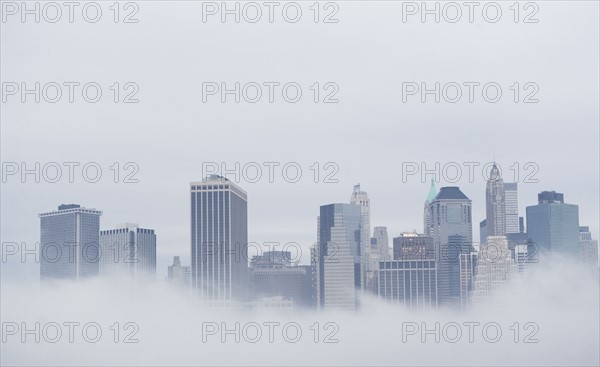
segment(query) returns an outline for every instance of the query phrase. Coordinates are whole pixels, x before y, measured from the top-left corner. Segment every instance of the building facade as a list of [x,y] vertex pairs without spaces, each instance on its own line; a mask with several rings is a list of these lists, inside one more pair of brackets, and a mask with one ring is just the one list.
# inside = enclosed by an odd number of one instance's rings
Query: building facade
[[217,302],[245,301],[248,295],[248,273],[247,248],[248,244],[247,211],[247,194],[241,188],[225,178],[211,174],[202,181],[190,183],[191,205],[191,282],[192,288],[204,301]]
[[404,232],[399,236],[393,238],[393,260],[416,260],[435,259],[435,249],[433,237],[428,235],[411,232]]
[[98,276],[100,256],[99,237],[100,217],[103,212],[93,209],[87,209],[77,204],[64,204],[59,206],[57,210],[39,214],[40,222],[40,277],[41,281],[52,280],[78,280]]
[[154,230],[141,228],[136,224],[130,223],[117,225],[115,229],[105,230],[100,231],[100,247],[102,256],[100,262],[100,276],[105,278],[108,277],[130,278],[136,281],[151,281],[156,279],[156,236]]
[[182,266],[181,261],[179,256],[174,256],[173,264],[168,267],[167,279],[173,284],[182,287],[186,289],[190,288],[191,284],[191,270],[190,266]]
[[498,168],[495,162],[492,167],[486,187],[486,230],[487,236],[504,236],[506,233],[506,211],[505,186]]
[[366,191],[361,190],[360,184],[354,186],[352,195],[349,203],[360,206],[361,217],[360,222],[360,255],[363,260],[361,263],[360,283],[361,289],[372,289],[375,280],[376,270],[374,266],[373,257],[371,249],[370,232],[371,234],[370,211],[370,201]]
[[359,205],[341,203],[321,206],[318,221],[318,238],[317,243],[311,250],[312,265],[315,276],[316,304],[319,309],[355,310],[357,303],[357,291],[361,289],[361,235],[360,231],[361,223],[361,209]]
[[477,259],[477,263],[475,269],[475,275],[473,283],[472,300],[475,303],[483,303],[497,290],[507,286],[513,278],[517,271],[517,267],[510,250],[508,246],[508,242],[505,236],[489,236],[487,244],[480,249]]
[[473,250],[471,200],[457,187],[442,187],[439,192],[429,206],[430,220],[430,227],[428,231],[433,238],[435,248],[437,269],[438,301],[440,305],[449,304],[456,305],[460,304],[460,254],[470,254]]
[[588,266],[594,268],[598,268],[598,241],[592,239],[592,236],[588,226],[581,226],[579,229],[580,258],[583,265]]
[[253,257],[250,267],[250,288],[253,299],[259,299],[277,297],[281,297],[285,300],[291,300],[295,307],[313,307],[312,276],[312,267],[297,265],[290,263],[291,253],[284,251],[268,251],[262,255]]
[[578,206],[564,203],[564,197],[562,193],[558,193],[554,191],[545,191],[538,194],[538,204],[526,207],[527,227],[527,235],[539,250],[540,256],[550,253],[576,258],[580,257],[579,242],[579,223]]
[[505,201],[505,208],[506,216],[505,223],[506,233],[520,233],[521,231],[519,212],[518,205],[518,185],[515,181],[515,183],[504,183]]
[[393,260],[380,262],[380,270],[378,274],[378,291],[379,298],[389,301],[400,303],[411,309],[435,309],[437,306],[437,277],[436,264],[434,259],[427,260]]

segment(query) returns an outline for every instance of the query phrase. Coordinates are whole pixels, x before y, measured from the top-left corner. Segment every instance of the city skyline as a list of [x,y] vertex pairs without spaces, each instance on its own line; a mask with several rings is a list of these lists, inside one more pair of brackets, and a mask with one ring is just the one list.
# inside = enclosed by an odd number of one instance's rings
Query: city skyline
[[1,0],[0,45],[0,234],[3,254],[0,269],[1,365],[50,366],[467,366],[600,366],[600,267],[598,261],[600,226],[600,1],[502,1],[498,2],[408,1],[128,1],[70,2]]
[[[431,197],[436,198],[431,194],[435,193],[437,195],[438,191],[434,187],[433,182],[435,181],[431,180],[431,185],[428,196],[426,202],[430,202],[428,201],[431,200]],[[301,263],[306,265],[310,264],[310,257],[303,257]],[[304,245],[300,244],[303,252],[307,249],[309,249],[312,244]],[[401,234],[411,230],[405,227],[404,231],[397,234],[391,234],[391,238],[399,234]],[[171,253],[166,256],[177,256],[181,257],[181,255],[185,255],[181,253]],[[367,198],[368,203],[368,197],[365,191],[361,191],[363,196]],[[158,269],[156,274],[162,274],[162,269]],[[444,186],[439,189],[446,188],[453,188],[453,186]],[[388,245],[389,250],[392,251],[393,247]],[[360,187],[360,185],[354,185],[355,193],[357,186]],[[101,233],[108,230],[109,229],[102,229]],[[250,240],[246,243],[251,243],[254,242]],[[158,276],[158,278],[164,278],[164,276]],[[502,185],[507,186],[507,182]],[[128,224],[124,224],[120,226],[125,226]],[[478,244],[478,242],[473,242],[474,244]],[[360,206],[359,202],[356,203]],[[523,202],[520,199],[519,202]],[[361,222],[365,220],[361,219]],[[361,209],[361,213],[362,211],[364,209]],[[117,224],[117,229],[119,226]],[[371,237],[368,238],[371,240]],[[283,243],[280,245],[284,245]],[[524,204],[527,205],[528,203]],[[370,217],[370,212],[369,215]],[[376,225],[377,227],[377,222]]]

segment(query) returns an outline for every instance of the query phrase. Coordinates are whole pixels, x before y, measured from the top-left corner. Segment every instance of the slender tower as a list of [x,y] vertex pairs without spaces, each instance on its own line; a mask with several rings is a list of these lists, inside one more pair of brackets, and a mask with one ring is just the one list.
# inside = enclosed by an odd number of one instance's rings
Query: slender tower
[[505,187],[497,165],[494,163],[492,167],[486,189],[486,216],[487,236],[502,236],[506,235],[506,212],[505,191]]
[[360,206],[361,219],[360,224],[360,248],[361,270],[360,282],[362,290],[368,288],[374,279],[375,273],[375,269],[372,269],[371,263],[370,236],[371,232],[370,215],[370,201],[367,192],[361,190],[360,184],[355,185],[351,196],[350,203],[356,205]]
[[246,299],[248,286],[247,253],[247,195],[245,191],[225,178],[215,175],[211,175],[199,182],[191,182],[190,186],[191,202],[191,284],[196,293],[205,301],[240,301]]

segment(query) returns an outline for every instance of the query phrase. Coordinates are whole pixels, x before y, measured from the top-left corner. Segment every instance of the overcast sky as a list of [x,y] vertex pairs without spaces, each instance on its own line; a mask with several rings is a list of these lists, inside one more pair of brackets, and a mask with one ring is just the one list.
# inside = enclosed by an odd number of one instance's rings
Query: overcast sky
[[[220,21],[217,14],[202,22],[202,5],[188,2],[139,2],[134,24],[114,23],[110,4],[102,2],[103,15],[98,23],[87,23],[76,9],[74,24],[63,18],[58,23],[19,21],[18,15],[8,16],[1,29],[1,82],[33,83],[96,82],[102,87],[102,99],[94,104],[85,102],[77,88],[74,103],[68,103],[66,86],[60,102],[20,103],[20,91],[1,105],[2,161],[19,163],[79,162],[74,183],[68,183],[66,167],[59,183],[34,182],[31,174],[23,184],[18,175],[8,176],[2,186],[2,242],[39,242],[39,213],[52,210],[62,203],[75,203],[102,210],[101,229],[126,221],[156,230],[158,240],[158,277],[163,278],[174,254],[189,264],[189,182],[202,179],[202,162],[249,163],[280,162],[272,183],[268,182],[266,166],[259,183],[239,182],[249,197],[249,240],[253,242],[298,242],[305,250],[316,241],[316,218],[320,204],[349,201],[353,185],[359,183],[371,198],[372,225],[386,225],[391,237],[408,230],[422,231],[422,207],[430,186],[417,175],[402,179],[403,162],[434,164],[478,162],[474,182],[469,183],[466,165],[461,179],[454,184],[440,177],[437,186],[459,186],[473,202],[473,237],[478,238],[478,222],[484,218],[485,183],[480,167],[496,158],[507,182],[516,180],[509,167],[519,163],[519,208],[522,216],[527,205],[536,204],[538,192],[549,189],[565,193],[565,202],[579,205],[580,225],[590,225],[594,238],[598,238],[599,167],[598,84],[598,4],[594,2],[538,2],[537,23],[515,23],[508,3],[502,3],[502,18],[496,23],[487,23],[476,10],[473,24],[465,16],[457,23],[420,21],[417,14],[403,23],[401,3],[383,2],[338,2],[337,23],[314,23],[310,3],[300,3],[304,13],[298,23],[287,23],[276,10],[274,23],[268,23],[266,13],[258,23]],[[276,90],[274,104],[264,95],[259,103],[221,103],[219,94],[202,102],[202,82],[233,83],[297,82],[304,92],[299,103],[287,103]],[[403,82],[433,83],[496,82],[502,87],[502,99],[496,103],[487,103],[477,88],[474,103],[468,103],[466,86],[459,103],[420,101],[420,94],[402,99]],[[137,83],[139,104],[114,103],[110,86],[119,81],[122,100],[132,89],[122,90],[125,82]],[[314,103],[310,86],[319,81],[322,100],[332,89],[322,90],[326,82],[338,84],[337,103]],[[113,183],[113,163],[120,162],[120,182],[125,178],[125,162],[136,162],[138,183]],[[80,166],[96,161],[104,171],[99,183],[85,183]],[[289,162],[298,162],[304,174],[297,184],[284,181],[280,167]],[[340,183],[323,183],[326,162],[333,162],[340,169],[334,176]],[[537,83],[539,104],[521,102],[533,89],[522,89],[527,82]],[[9,273],[37,277],[38,267],[12,266]],[[535,162],[537,183],[525,183],[527,162]],[[514,104],[510,87],[519,82],[521,103]],[[320,183],[313,183],[313,162],[321,163]],[[320,18],[336,9],[321,9]],[[533,10],[520,9],[520,19]],[[135,9],[121,9],[121,18]]]

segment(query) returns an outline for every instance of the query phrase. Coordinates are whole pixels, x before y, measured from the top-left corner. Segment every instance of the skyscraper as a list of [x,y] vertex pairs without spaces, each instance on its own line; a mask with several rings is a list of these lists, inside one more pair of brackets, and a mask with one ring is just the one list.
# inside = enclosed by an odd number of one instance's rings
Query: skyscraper
[[379,227],[374,227],[373,236],[371,238],[370,255],[368,260],[369,262],[369,269],[372,269],[371,274],[373,274],[367,285],[369,291],[375,294],[378,292],[377,285],[377,273],[379,270],[379,265],[381,261],[385,261],[390,259],[389,240],[386,227]]
[[473,302],[478,303],[485,301],[494,291],[507,285],[511,280],[517,271],[517,267],[510,250],[505,236],[488,236],[488,241],[479,252],[475,269],[475,275],[473,283],[472,298]]
[[40,277],[42,281],[54,279],[62,279],[77,280],[97,276],[99,271],[99,261],[101,255],[99,251],[99,231],[101,211],[84,208],[76,204],[64,204],[59,206],[58,210],[39,214],[40,220],[41,251],[40,262]]
[[105,277],[127,277],[133,280],[140,281],[156,280],[156,236],[153,229],[144,229],[133,223],[124,223],[116,226],[116,229],[104,230],[100,232],[100,247],[102,256],[100,262],[100,276]]
[[428,232],[433,238],[435,248],[437,267],[438,300],[440,304],[460,304],[460,254],[470,254],[473,248],[472,241],[472,223],[471,200],[457,187],[442,187],[439,192],[429,206],[430,222]]
[[173,263],[172,265],[168,266],[168,277],[167,279],[175,285],[180,286],[186,289],[189,289],[191,281],[191,270],[189,266],[182,266],[181,261],[179,256],[174,256]]
[[428,195],[428,196],[424,204],[424,220],[423,218],[424,224],[423,222],[424,230],[424,234],[429,235],[431,235],[430,231],[431,227],[431,222],[430,224],[431,216],[429,211],[430,205],[435,198],[437,194],[437,191],[435,187],[435,183],[433,178],[432,177],[431,182],[430,189]]
[[361,235],[360,231],[361,223],[361,209],[358,205],[341,203],[321,206],[318,221],[318,241],[311,251],[311,256],[316,282],[316,299],[317,307],[324,309],[338,309],[351,310],[355,309],[357,300],[357,291],[361,286],[361,253],[360,249]]
[[293,301],[293,306],[309,307],[313,306],[312,281],[312,266],[307,266],[295,265],[290,262],[291,257],[291,253],[286,251],[268,251],[263,254],[252,258],[250,269],[250,287],[252,295],[255,299],[259,299],[277,297],[281,297],[285,300],[289,300]]
[[574,258],[579,258],[579,227],[578,206],[571,204],[565,204],[563,194],[552,191],[545,191],[538,194],[538,204],[526,207],[527,227],[527,232],[528,236],[537,247],[541,257],[545,253],[553,253],[571,256]]
[[388,237],[387,227],[381,226],[374,227],[373,236],[375,240],[379,254],[379,261],[385,261],[390,259],[389,236]]
[[360,255],[363,260],[361,264],[360,284],[362,289],[371,289],[373,284],[376,270],[373,266],[371,251],[370,240],[371,227],[370,220],[370,201],[367,193],[360,188],[360,184],[356,184],[353,189],[353,192],[350,199],[350,203],[356,205],[360,206],[361,217],[360,222]]
[[486,187],[486,228],[487,236],[504,236],[506,233],[506,215],[505,186],[498,168],[495,162],[492,167]]
[[518,207],[518,185],[515,181],[515,183],[504,183],[505,201],[505,205],[506,217],[505,221],[506,225],[506,233],[520,233],[520,223]]
[[580,257],[583,264],[588,266],[598,268],[598,241],[592,239],[592,236],[588,226],[580,226],[579,230]]
[[390,301],[400,303],[411,309],[432,309],[436,308],[438,304],[437,293],[437,283],[436,262],[432,259],[427,260],[392,260],[380,262],[378,276],[378,294],[380,298]]
[[247,216],[247,195],[245,191],[227,179],[220,176],[210,175],[200,182],[190,182],[191,200],[191,253],[192,287],[201,298],[206,301],[241,301],[246,299],[248,286],[247,245],[248,241]]

